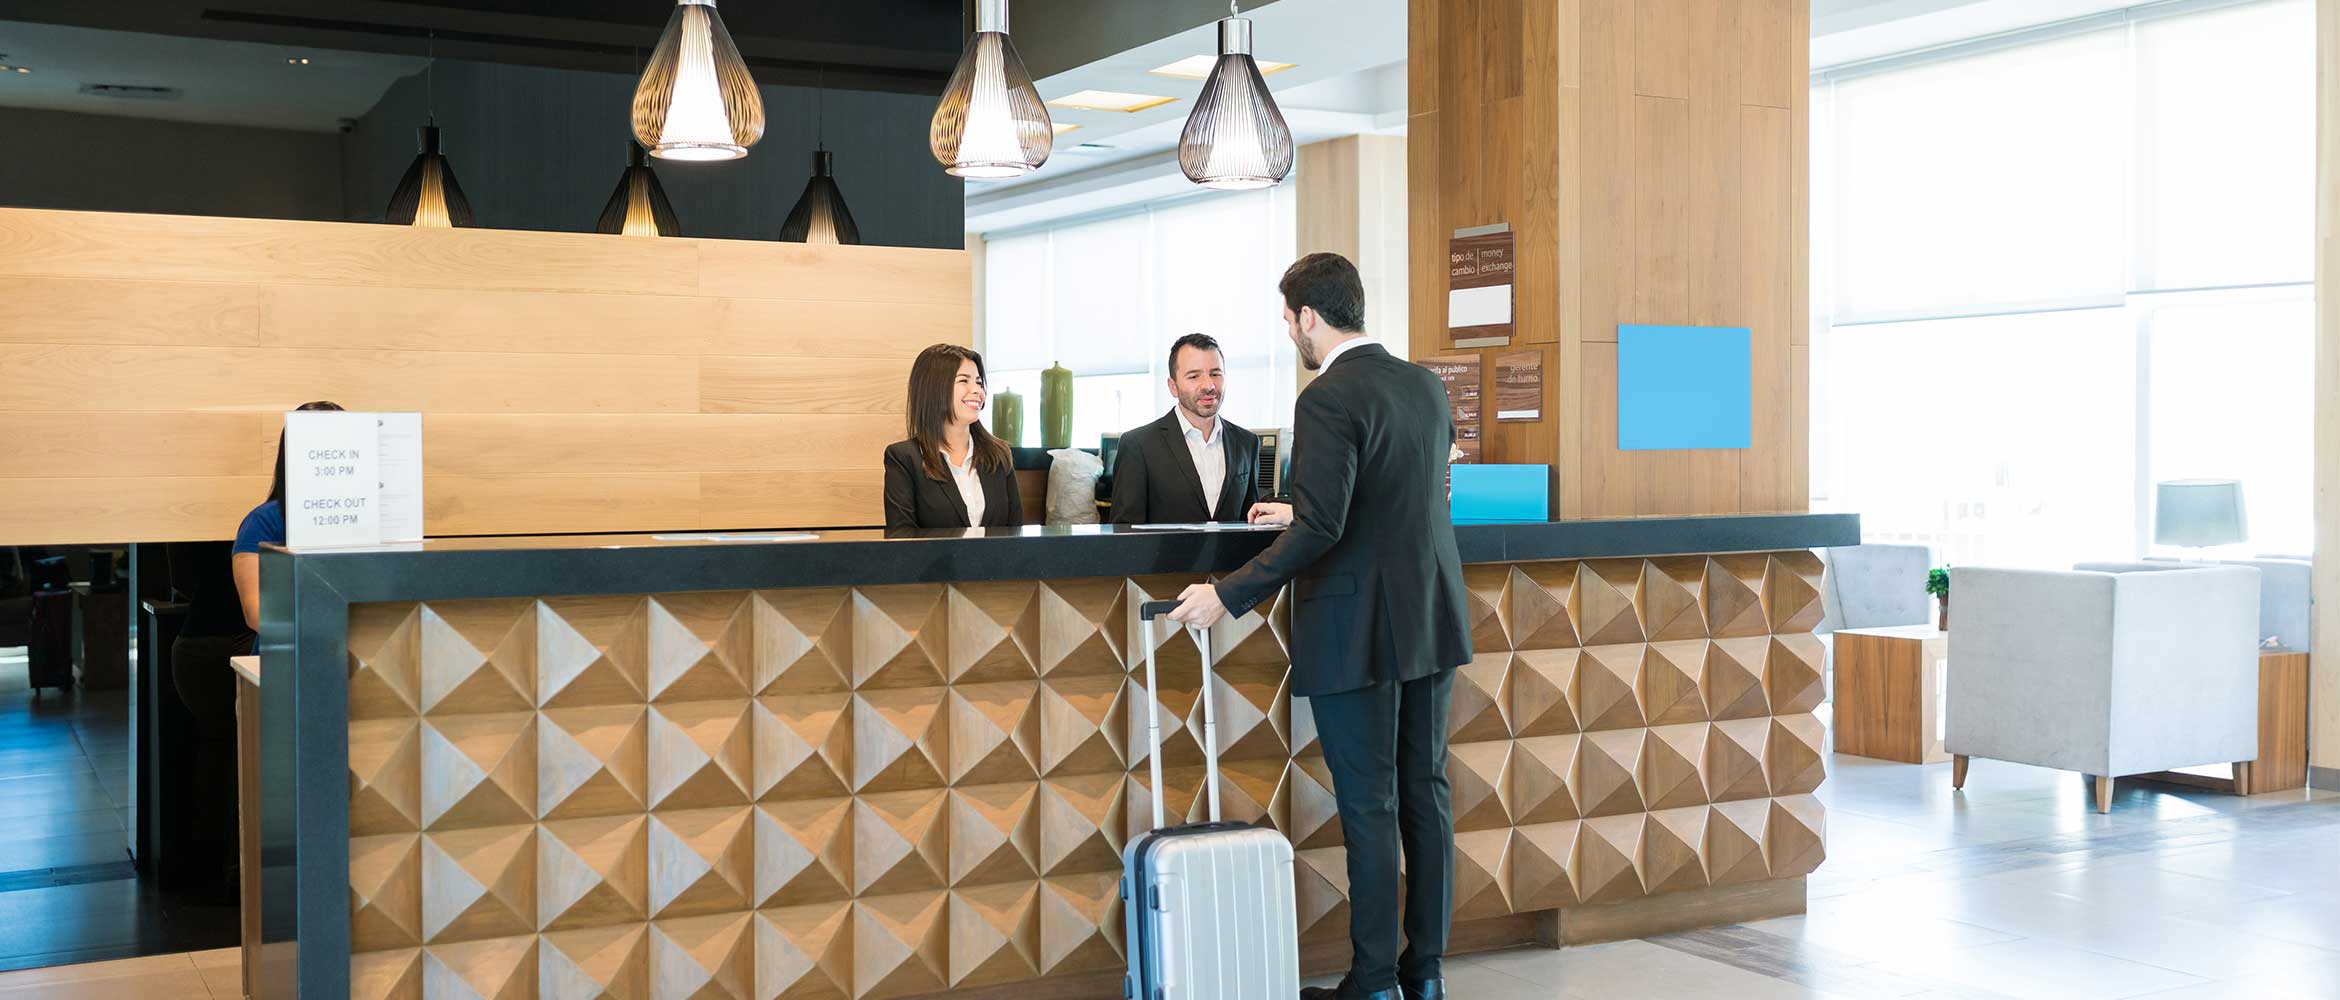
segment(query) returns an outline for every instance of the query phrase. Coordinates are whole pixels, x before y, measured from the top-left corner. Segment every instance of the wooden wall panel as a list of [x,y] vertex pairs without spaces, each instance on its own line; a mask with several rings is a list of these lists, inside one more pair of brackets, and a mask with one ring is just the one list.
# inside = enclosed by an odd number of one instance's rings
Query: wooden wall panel
[[718,413],[822,413],[903,414],[906,407],[906,359],[709,357],[701,360],[699,391],[703,410]]
[[877,454],[902,435],[901,419],[875,420],[859,414],[602,414],[435,414],[426,416],[427,474],[488,475],[518,471],[546,474],[801,472],[837,468],[837,455]]
[[243,513],[265,496],[282,410],[321,397],[355,408],[425,413],[427,529],[435,535],[846,526],[880,524],[879,452],[900,434],[907,361],[929,343],[970,341],[973,287],[964,252],[469,230],[428,232],[383,226],[0,209],[0,444],[0,545],[228,538]]
[[665,240],[633,242],[557,233],[478,230],[441,230],[351,224],[115,213],[10,210],[0,213],[0,274],[225,282],[379,284],[409,287],[694,294],[700,290],[700,247],[717,241]]
[[257,346],[258,297],[254,286],[171,282],[121,281],[0,275],[0,343],[35,343],[87,345],[162,344],[233,347]]
[[[1418,0],[1410,6],[1410,132],[1440,145],[1412,156],[1412,349],[1417,357],[1449,352],[1445,346],[1445,246],[1452,229],[1501,221],[1518,233],[1514,344],[1554,343],[1556,410],[1543,424],[1490,429],[1489,461],[1554,463],[1554,514],[1565,517],[1801,510],[1806,504],[1806,417],[1798,411],[1806,334],[1807,89],[1809,0]],[[1747,326],[1755,335],[1755,442],[1748,450],[1627,453],[1615,448],[1615,338],[1620,323]]]
[[247,412],[184,413],[180,412],[27,412],[6,415],[7,434],[0,434],[0,473],[15,480],[86,477],[201,477],[225,469],[266,471],[272,460],[277,424],[273,415]]

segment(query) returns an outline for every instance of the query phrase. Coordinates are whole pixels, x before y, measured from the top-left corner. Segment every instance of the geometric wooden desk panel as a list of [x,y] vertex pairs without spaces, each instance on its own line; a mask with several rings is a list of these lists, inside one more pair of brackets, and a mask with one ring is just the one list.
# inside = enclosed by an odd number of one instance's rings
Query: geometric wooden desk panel
[[1919,764],[1949,760],[1941,729],[1940,669],[1948,654],[1948,634],[1927,623],[1920,625],[1838,630],[1834,635],[1835,698],[1833,739],[1835,752]]
[[[1164,789],[1172,813],[1194,819],[1201,809],[1200,661],[1183,634],[1160,636],[1161,691],[1146,691],[1136,605],[1173,595],[1194,577],[1145,577],[354,605],[349,624],[352,992],[354,996],[897,997],[1121,969],[1120,848],[1147,825],[1148,765],[1136,729],[1152,696],[1165,712]],[[1467,566],[1478,655],[1454,685],[1449,769],[1456,826],[1455,912],[1461,922],[1804,876],[1823,859],[1822,779],[1819,561],[1801,552]],[[1347,921],[1342,835],[1309,711],[1287,694],[1288,610],[1280,599],[1214,633],[1223,806],[1229,818],[1267,823],[1292,838],[1303,940],[1340,941]]]

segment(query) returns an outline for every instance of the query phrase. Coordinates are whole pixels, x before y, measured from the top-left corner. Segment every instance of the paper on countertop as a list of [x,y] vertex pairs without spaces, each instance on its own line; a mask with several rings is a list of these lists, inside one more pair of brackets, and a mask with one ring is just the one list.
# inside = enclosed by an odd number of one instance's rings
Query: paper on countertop
[[384,542],[418,541],[424,538],[423,505],[422,418],[419,412],[376,413],[378,439],[376,444],[381,538]]
[[1280,530],[1284,525],[1258,525],[1234,522],[1197,522],[1195,523],[1169,523],[1122,525],[1121,528],[1132,530],[1157,531],[1195,531]]
[[650,537],[655,541],[762,542],[785,542],[814,540],[820,537],[814,532],[772,532],[768,533],[693,533],[655,534]]

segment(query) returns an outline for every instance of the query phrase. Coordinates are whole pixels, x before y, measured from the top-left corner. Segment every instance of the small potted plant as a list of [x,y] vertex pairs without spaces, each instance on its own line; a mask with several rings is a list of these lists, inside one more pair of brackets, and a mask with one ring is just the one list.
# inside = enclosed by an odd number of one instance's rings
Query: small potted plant
[[1938,602],[1938,629],[1947,632],[1949,616],[1950,584],[1948,568],[1930,569],[1925,587],[1926,592],[1936,597]]

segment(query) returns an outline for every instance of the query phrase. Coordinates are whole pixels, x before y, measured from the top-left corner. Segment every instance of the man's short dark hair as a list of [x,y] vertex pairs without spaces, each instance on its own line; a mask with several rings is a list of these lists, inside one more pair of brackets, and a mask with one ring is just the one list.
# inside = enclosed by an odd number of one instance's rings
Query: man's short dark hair
[[1179,337],[1171,346],[1168,357],[1168,373],[1173,380],[1178,376],[1177,359],[1180,351],[1188,347],[1218,353],[1223,361],[1224,353],[1219,344],[1212,336],[1197,332]]
[[1304,308],[1313,308],[1322,321],[1343,332],[1356,333],[1365,330],[1365,303],[1361,277],[1350,261],[1336,253],[1315,253],[1303,257],[1289,267],[1278,284],[1286,306],[1295,316]]

